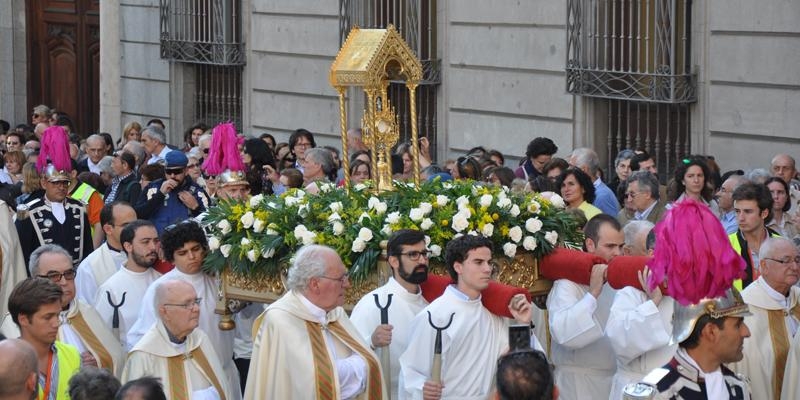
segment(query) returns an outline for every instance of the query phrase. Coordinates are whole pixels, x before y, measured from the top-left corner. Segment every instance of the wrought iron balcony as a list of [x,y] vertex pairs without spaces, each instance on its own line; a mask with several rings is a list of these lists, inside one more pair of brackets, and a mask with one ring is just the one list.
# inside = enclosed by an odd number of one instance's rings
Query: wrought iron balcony
[[160,19],[161,57],[173,61],[199,64],[222,65],[245,65],[244,45],[241,33],[241,0],[160,0]]
[[696,86],[696,74],[691,65],[691,16],[692,0],[567,0],[567,91],[577,95],[615,99],[674,104],[691,103],[697,101]]

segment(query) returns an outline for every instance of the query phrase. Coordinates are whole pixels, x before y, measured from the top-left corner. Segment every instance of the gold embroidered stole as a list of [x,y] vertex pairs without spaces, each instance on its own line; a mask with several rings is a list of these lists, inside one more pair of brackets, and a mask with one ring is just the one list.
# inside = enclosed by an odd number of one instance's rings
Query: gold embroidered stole
[[[767,310],[769,331],[775,360],[774,370],[772,378],[773,392],[776,398],[780,397],[787,357],[790,347],[790,336],[787,330],[785,318],[787,315],[784,310],[777,309],[775,310]],[[800,322],[800,302],[790,309],[790,313]]]
[[329,329],[334,335],[348,346],[352,350],[358,353],[366,362],[368,367],[367,396],[368,400],[381,400],[383,397],[383,389],[381,373],[377,358],[369,350],[365,348],[346,331],[336,320],[328,325]]
[[327,346],[322,331],[322,324],[306,321],[307,332],[310,340],[314,365],[315,373],[316,399],[321,400],[333,400],[336,398],[333,366],[327,350]]
[[89,349],[96,353],[99,359],[97,360],[100,368],[106,369],[114,373],[113,359],[108,351],[99,339],[90,328],[88,324],[83,317],[79,310],[74,316],[68,319],[69,322],[80,335],[81,338]]
[[170,385],[170,398],[174,400],[190,400],[191,396],[186,381],[186,377],[184,361],[188,359],[194,360],[197,365],[205,374],[217,391],[222,400],[227,400],[222,387],[208,360],[202,350],[198,347],[191,351],[189,354],[167,357],[168,380]]

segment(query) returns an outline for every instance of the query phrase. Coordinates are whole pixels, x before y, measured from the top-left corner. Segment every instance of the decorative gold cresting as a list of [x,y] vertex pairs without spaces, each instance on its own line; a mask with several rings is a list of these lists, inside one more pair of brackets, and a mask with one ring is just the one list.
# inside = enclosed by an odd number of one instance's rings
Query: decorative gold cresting
[[[343,149],[346,155],[347,129],[347,114],[345,96],[347,87],[361,87],[366,97],[367,103],[361,121],[363,143],[371,149],[373,178],[378,191],[393,190],[390,161],[391,148],[396,144],[399,138],[399,121],[394,109],[389,100],[387,92],[390,81],[404,81],[409,94],[411,112],[412,142],[411,156],[414,167],[414,183],[419,186],[419,150],[415,91],[422,77],[422,65],[418,58],[396,30],[392,24],[386,29],[361,29],[357,27],[352,28],[331,67],[329,81],[339,94],[339,103]],[[342,157],[345,174],[345,185],[349,190],[350,184],[348,157]]]

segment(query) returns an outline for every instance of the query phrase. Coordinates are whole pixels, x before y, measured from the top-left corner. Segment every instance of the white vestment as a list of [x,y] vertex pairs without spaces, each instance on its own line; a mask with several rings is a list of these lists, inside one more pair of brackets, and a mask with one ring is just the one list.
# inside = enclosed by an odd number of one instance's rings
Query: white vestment
[[12,290],[20,281],[25,280],[28,276],[24,258],[20,244],[19,237],[12,218],[12,213],[8,206],[4,201],[0,200],[0,225],[5,227],[4,231],[0,236],[0,315],[5,315],[7,311],[8,299]]
[[[350,319],[364,339],[366,343],[371,344],[371,336],[375,329],[381,322],[381,310],[377,307],[374,295],[378,294],[378,300],[383,307],[387,304],[388,295],[392,293],[392,299],[388,311],[388,322],[393,326],[392,335],[392,341],[388,348],[390,359],[390,371],[384,371],[385,375],[391,377],[391,392],[395,398],[398,392],[398,379],[400,371],[399,357],[407,349],[408,337],[412,320],[428,303],[420,292],[415,294],[409,292],[391,276],[387,283],[364,296],[353,309]],[[381,352],[385,351],[386,347],[376,349],[376,353],[381,357]]]
[[[454,313],[451,325],[441,333],[442,345],[441,381],[444,386],[441,399],[486,399],[493,392],[497,360],[508,347],[508,328],[513,321],[493,314],[484,307],[480,298],[470,300],[467,296],[450,284],[443,294],[420,312],[412,321],[406,350],[400,357],[402,392],[398,398],[422,399],[422,390],[424,383],[430,379],[436,332],[429,322],[428,311],[430,311],[434,325],[442,327],[447,325],[451,315]],[[532,346],[538,350],[543,350],[536,337],[531,336]]]
[[664,296],[658,306],[641,290],[631,287],[626,287],[617,291],[613,301],[605,328],[605,335],[610,342],[616,355],[617,369],[613,379],[609,400],[621,400],[625,385],[640,382],[651,371],[667,364],[673,357],[677,348],[677,344],[670,345],[672,333],[672,317],[674,310],[674,299]]
[[[744,317],[744,321],[753,336],[744,340],[743,349],[744,358],[739,362],[728,365],[732,370],[749,378],[751,391],[755,398],[769,400],[781,398],[778,391],[781,386],[780,379],[784,377],[784,370],[776,371],[776,356],[783,357],[777,352],[788,353],[794,334],[797,330],[798,320],[796,316],[800,315],[800,309],[795,309],[792,313],[792,308],[797,307],[800,299],[800,288],[791,286],[788,298],[777,292],[767,284],[763,277],[759,277],[756,281],[746,287],[741,293],[744,302],[749,305],[749,309],[752,315]],[[797,381],[800,376],[786,376],[789,380]]]
[[123,263],[127,260],[127,256],[123,252],[112,250],[105,241],[104,243],[86,257],[79,265],[75,279],[76,293],[77,298],[88,304],[94,305],[95,297],[98,287],[120,269]]
[[555,367],[555,379],[560,391],[560,399],[567,400],[601,399],[608,398],[611,388],[612,378],[616,370],[614,353],[610,343],[604,332],[610,309],[616,291],[607,284],[603,286],[600,296],[596,299],[589,292],[589,287],[564,279],[555,281],[547,299],[551,336],[551,361]]
[[163,275],[150,285],[141,301],[141,307],[136,321],[128,332],[127,341],[128,346],[134,346],[158,319],[154,304],[155,289],[159,283],[175,279],[183,280],[191,284],[197,293],[197,297],[202,299],[200,306],[199,327],[208,337],[211,344],[219,356],[227,377],[229,387],[237,389],[233,391],[233,400],[238,400],[242,397],[239,389],[239,375],[233,360],[233,343],[234,331],[222,331],[218,326],[221,316],[214,313],[218,290],[217,280],[201,272],[191,275],[181,272],[177,267]]
[[[208,338],[201,330],[196,329],[187,336],[184,343],[180,345],[170,342],[166,329],[160,320],[151,326],[151,328],[133,348],[130,353],[121,380],[123,384],[130,381],[147,376],[154,376],[160,378],[167,398],[172,398],[173,385],[182,381],[187,390],[184,398],[199,399],[221,399],[230,400],[239,389],[232,390],[225,376],[218,356]],[[177,357],[182,360],[183,374],[170,375],[169,357]]]
[[[125,360],[126,354],[116,337],[112,333],[103,323],[100,317],[92,307],[74,298],[67,310],[61,312],[57,340],[75,347],[81,353],[89,351],[97,362],[99,367],[107,369],[116,376],[120,376]],[[0,333],[9,338],[20,338],[20,329],[13,321],[10,314],[6,314],[0,326]]]
[[108,299],[109,295],[113,304],[123,304],[118,308],[119,316],[118,339],[125,349],[132,348],[135,343],[127,344],[127,334],[136,321],[143,304],[142,300],[149,286],[162,275],[154,269],[149,268],[144,272],[135,272],[123,267],[99,286],[94,300],[95,308],[108,328],[112,329],[114,310]]
[[[366,364],[366,374],[361,381],[364,389],[355,395],[356,399],[380,400],[388,398],[377,357],[352,324],[342,308],[338,307],[327,313],[320,309],[312,310],[309,306],[310,302],[301,295],[293,291],[289,291],[266,309],[260,318],[259,328],[255,339],[244,398],[248,400],[277,399],[315,399],[323,387],[336,399],[342,398],[343,387],[340,372],[345,372],[338,363],[354,356],[360,357]],[[322,311],[323,315],[317,315],[317,311]]]
[[[789,353],[788,352],[786,363],[780,399],[783,400],[795,400],[800,399],[800,379],[796,378],[800,375],[800,334],[795,334],[791,341]],[[745,342],[753,339],[752,338],[745,339]],[[754,395],[757,392],[753,391]]]

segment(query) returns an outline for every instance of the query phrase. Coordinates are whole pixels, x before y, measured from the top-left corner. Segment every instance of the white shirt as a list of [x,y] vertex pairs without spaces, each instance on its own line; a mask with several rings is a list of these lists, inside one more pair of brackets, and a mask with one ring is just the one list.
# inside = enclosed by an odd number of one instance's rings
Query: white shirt
[[109,295],[114,304],[119,304],[122,300],[124,294],[125,300],[119,308],[119,341],[125,349],[130,349],[135,343],[127,343],[127,334],[136,321],[143,304],[142,300],[149,286],[162,275],[152,267],[144,272],[135,272],[123,267],[96,290],[94,301],[95,309],[110,329],[112,328],[114,309],[108,300]]
[[87,158],[87,164],[89,171],[98,175],[102,174],[101,173],[101,169],[100,169],[98,164],[96,164],[89,158]]
[[165,160],[166,154],[173,150],[166,146],[162,149],[162,151],[157,154],[151,155],[151,156],[147,163],[149,165],[154,164],[160,162],[164,162]]
[[686,360],[697,369],[699,378],[705,379],[706,390],[708,399],[719,400],[729,399],[728,390],[720,367],[711,372],[704,372],[696,362],[683,348],[680,348],[676,351]]
[[121,268],[127,257],[123,252],[115,250],[108,246],[106,241],[103,244],[87,256],[79,265],[75,279],[76,293],[76,297],[80,300],[91,305],[96,306],[95,299],[97,291],[99,285],[103,283]]

